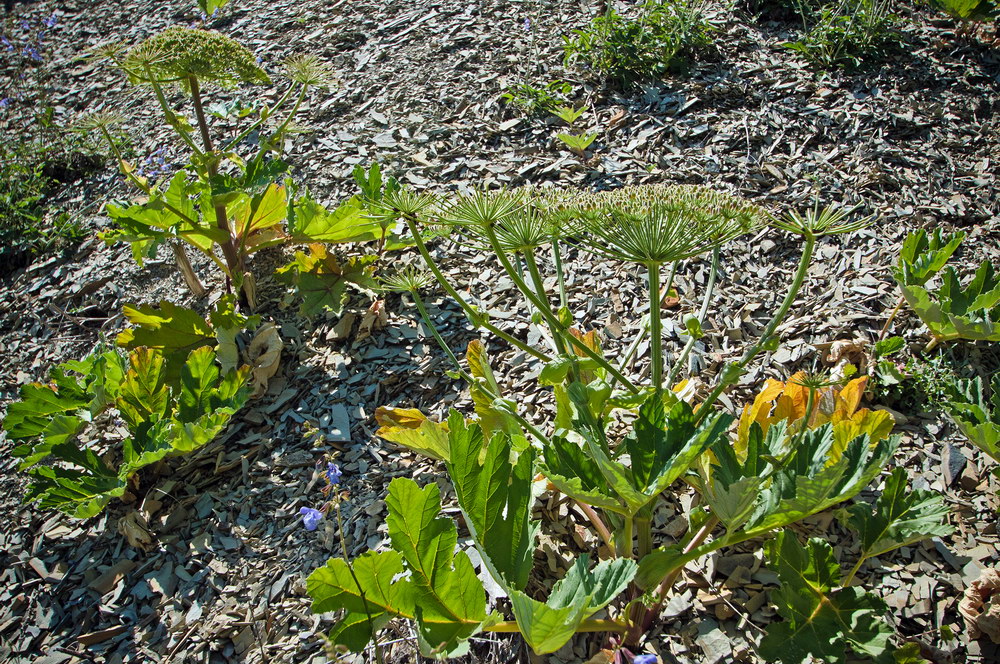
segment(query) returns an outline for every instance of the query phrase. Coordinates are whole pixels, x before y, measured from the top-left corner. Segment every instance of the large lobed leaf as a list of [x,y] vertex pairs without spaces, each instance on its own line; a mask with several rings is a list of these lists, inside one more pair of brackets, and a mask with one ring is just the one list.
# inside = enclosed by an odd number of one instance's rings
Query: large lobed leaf
[[906,471],[902,468],[896,468],[887,478],[881,495],[874,507],[874,514],[869,504],[855,504],[848,508],[847,526],[860,538],[861,558],[870,558],[929,537],[949,535],[953,530],[952,526],[943,522],[949,511],[940,494],[924,490],[908,490],[906,484]]
[[410,479],[398,478],[391,481],[386,502],[389,512],[387,523],[393,550],[379,553],[368,552],[350,564],[341,559],[332,559],[307,578],[307,591],[313,599],[313,612],[342,610],[346,613],[330,634],[334,643],[359,651],[374,637],[375,633],[391,616],[416,620],[420,650],[425,657],[443,658],[461,655],[468,650],[468,638],[479,631],[487,619],[485,592],[465,552],[456,553],[457,533],[454,522],[440,516],[440,491],[435,483],[421,489]]
[[770,595],[784,621],[770,626],[760,645],[760,654],[766,661],[787,664],[799,664],[812,658],[821,659],[828,664],[840,664],[848,661],[848,653],[877,658],[886,653],[893,631],[883,617],[886,611],[884,602],[856,587],[839,588],[840,570],[830,545],[821,539],[810,539],[807,548],[802,546],[792,532],[782,531],[764,547],[769,561],[778,575],[782,587]]
[[529,597],[524,593],[516,590],[509,593],[512,608],[520,631],[528,645],[539,655],[555,652],[571,639],[583,621],[607,605],[626,588],[636,572],[635,562],[625,558],[601,561],[593,570],[589,570],[589,556],[583,555],[576,559],[564,578],[555,584],[547,600],[543,603]]
[[301,316],[309,316],[328,311],[340,316],[348,298],[347,290],[348,286],[364,291],[373,291],[377,286],[372,274],[377,256],[352,257],[343,262],[328,254],[325,246],[321,244],[310,244],[309,253],[297,252],[293,261],[279,269],[276,274],[279,279],[295,286],[303,301],[299,311]]
[[[4,425],[13,439],[26,441],[12,452],[33,477],[24,500],[37,500],[42,508],[56,508],[80,519],[95,515],[112,499],[122,496],[134,472],[171,454],[190,451],[208,442],[221,432],[248,397],[248,367],[220,376],[215,354],[208,346],[194,350],[181,367],[181,386],[173,388],[166,383],[166,362],[160,351],[140,346],[132,351],[126,360],[114,351],[96,354],[53,370],[50,386],[27,386],[22,392],[22,401],[12,405]],[[131,434],[121,442],[121,453],[100,456],[90,447],[81,445],[76,437],[91,419],[112,407],[117,410]],[[43,466],[35,465],[50,456],[55,463]]]
[[949,409],[951,416],[962,432],[969,440],[996,461],[1000,463],[1000,374],[993,378],[991,387],[992,395],[987,400],[983,380],[978,377],[972,380],[959,380],[953,388]]
[[450,459],[447,466],[460,505],[475,542],[492,574],[508,588],[523,590],[527,584],[532,566],[535,543],[540,526],[539,522],[531,520],[535,451],[527,444],[512,462],[512,441],[505,433],[497,432],[487,441],[479,424],[466,424],[460,413],[452,411],[448,421]]

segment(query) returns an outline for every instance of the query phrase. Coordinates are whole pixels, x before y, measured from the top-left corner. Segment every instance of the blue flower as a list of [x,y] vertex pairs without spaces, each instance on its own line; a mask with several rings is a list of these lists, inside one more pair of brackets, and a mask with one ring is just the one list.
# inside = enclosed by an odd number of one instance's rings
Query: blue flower
[[58,23],[58,18],[54,12],[50,17],[45,20],[44,23],[47,27],[52,28]]
[[30,29],[30,24],[27,20],[23,20],[20,22],[20,26],[23,31],[29,31]]
[[302,517],[304,527],[309,531],[315,531],[323,517],[322,512],[313,508],[303,507],[299,510]]
[[336,464],[332,463],[328,463],[326,472],[325,474],[328,481],[331,485],[340,483],[342,472]]
[[13,52],[15,49],[15,47],[11,41],[5,36],[0,36],[0,41],[6,48],[7,52]]
[[2,98],[4,99],[0,99],[0,108],[4,108],[8,106],[10,103],[10,99],[8,98]]
[[658,664],[658,659],[656,655],[652,654],[643,654],[635,657],[632,664]]
[[524,18],[523,28],[525,32],[529,32],[531,29],[531,22],[530,18]]

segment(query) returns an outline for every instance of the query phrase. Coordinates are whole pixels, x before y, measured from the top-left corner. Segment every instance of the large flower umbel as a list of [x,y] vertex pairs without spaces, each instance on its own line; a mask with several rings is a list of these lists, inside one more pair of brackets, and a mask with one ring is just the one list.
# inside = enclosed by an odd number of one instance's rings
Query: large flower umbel
[[203,82],[211,81],[226,86],[242,83],[253,84],[266,84],[271,81],[266,72],[258,66],[252,53],[233,39],[213,31],[174,27],[165,30],[141,43],[129,51],[121,64],[133,83],[165,83],[178,82],[184,87],[192,76]]
[[654,266],[696,256],[765,224],[768,218],[764,210],[740,198],[703,187],[652,185],[629,187],[584,197],[577,206],[575,230],[588,240],[589,249],[612,258]]

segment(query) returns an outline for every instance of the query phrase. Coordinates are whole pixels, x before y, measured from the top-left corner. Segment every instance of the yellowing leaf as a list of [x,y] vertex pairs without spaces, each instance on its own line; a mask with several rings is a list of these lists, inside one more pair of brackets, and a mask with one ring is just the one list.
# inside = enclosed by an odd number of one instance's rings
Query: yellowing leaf
[[782,392],[784,388],[784,383],[773,379],[768,379],[763,390],[757,395],[752,405],[745,406],[738,425],[737,440],[735,446],[737,454],[741,459],[745,461],[745,453],[751,425],[756,421],[765,431],[769,420],[769,413],[774,401]]
[[395,408],[383,406],[378,408],[375,415],[377,423],[381,426],[375,433],[387,441],[394,442],[433,459],[446,461],[450,461],[449,429],[446,423],[438,423],[427,418],[423,413],[416,409]]

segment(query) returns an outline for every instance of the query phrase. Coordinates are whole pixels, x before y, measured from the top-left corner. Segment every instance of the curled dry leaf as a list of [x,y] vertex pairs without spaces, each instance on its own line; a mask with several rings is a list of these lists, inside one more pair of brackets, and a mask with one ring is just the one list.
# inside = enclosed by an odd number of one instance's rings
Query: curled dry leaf
[[973,581],[965,591],[963,598],[959,605],[959,610],[965,621],[971,639],[977,639],[984,635],[988,636],[994,643],[1000,643],[1000,573],[995,569],[985,569],[977,580]]
[[388,314],[382,300],[375,300],[365,313],[359,325],[355,342],[359,342],[372,335],[372,333],[385,327],[388,320]]
[[831,343],[824,358],[825,363],[834,366],[831,370],[831,378],[838,379],[843,379],[847,377],[845,373],[847,365],[852,365],[862,372],[866,372],[870,362],[870,355],[868,351],[869,344],[862,340],[855,339],[853,340],[839,340]]
[[277,329],[272,323],[266,323],[259,328],[246,352],[246,361],[252,368],[251,382],[253,389],[251,398],[258,398],[266,391],[269,381],[277,372],[280,366],[280,358],[283,345]]
[[131,546],[145,550],[149,550],[152,546],[154,540],[154,536],[148,525],[147,521],[138,511],[132,510],[124,516],[118,521],[118,533],[125,537],[129,544]]
[[614,660],[614,654],[611,650],[603,649],[595,655],[584,664],[611,664]]

